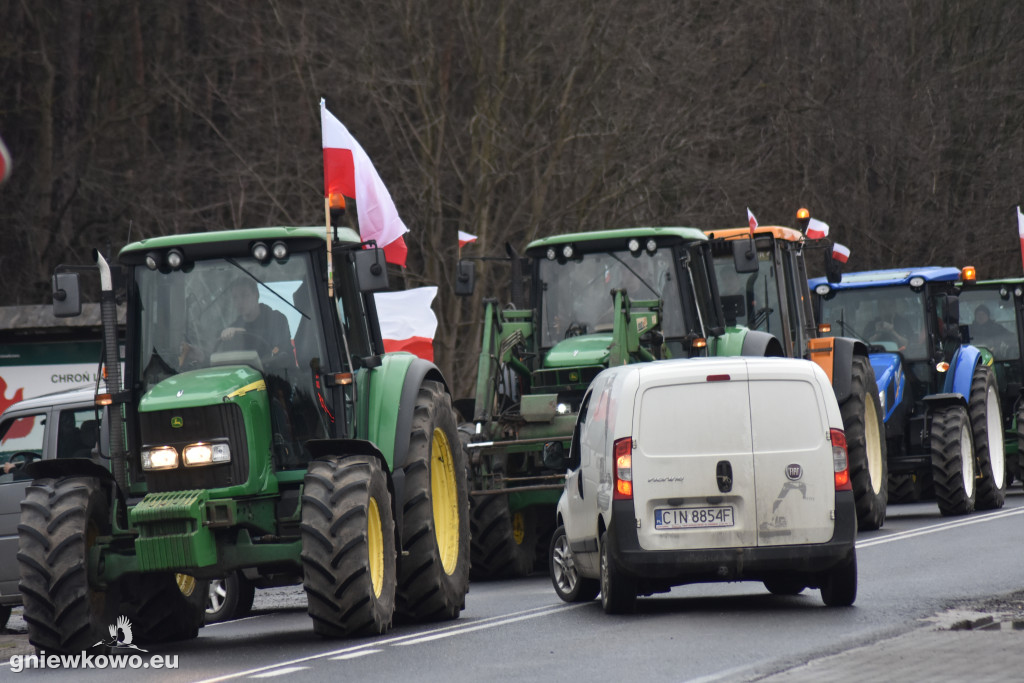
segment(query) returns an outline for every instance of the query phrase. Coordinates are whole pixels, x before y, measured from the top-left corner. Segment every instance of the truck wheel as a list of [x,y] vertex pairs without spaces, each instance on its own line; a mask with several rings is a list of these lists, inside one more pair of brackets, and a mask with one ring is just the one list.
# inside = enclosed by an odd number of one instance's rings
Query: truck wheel
[[21,506],[18,559],[20,575],[19,587],[24,601],[24,618],[27,623],[30,642],[38,649],[54,654],[76,654],[85,651],[104,653],[109,650],[109,626],[116,617],[113,610],[113,591],[107,592],[91,585],[88,580],[88,555],[98,538],[110,532],[109,496],[97,478],[72,476],[56,479],[37,479],[27,487]]
[[155,643],[185,640],[197,637],[199,629],[205,622],[205,611],[210,582],[180,573],[161,572],[139,574],[119,581],[119,591],[122,602],[118,612],[128,617],[132,625],[134,642]]
[[391,626],[395,606],[396,562],[394,522],[387,480],[379,460],[373,456],[350,456],[342,458],[312,461],[304,478],[301,518],[303,581],[308,600],[308,612],[313,621],[315,633],[327,637],[381,634]]
[[933,485],[940,512],[944,516],[961,515],[973,512],[975,508],[975,479],[973,446],[968,415],[964,406],[950,405],[936,409],[932,418],[930,433]]
[[855,552],[852,552],[849,559],[825,574],[820,589],[821,596],[825,605],[829,607],[840,607],[851,606],[856,599],[858,583],[857,565]]
[[509,508],[508,496],[503,495],[473,497],[471,504],[472,540],[472,577],[476,580],[527,576],[533,571],[536,558],[536,528],[533,508],[525,508],[512,513]]
[[584,602],[592,600],[596,597],[600,589],[600,581],[580,576],[563,526],[558,526],[552,537],[549,554],[549,573],[556,593],[564,602]]
[[636,596],[636,586],[634,581],[622,575],[616,566],[610,555],[609,540],[608,532],[604,532],[600,540],[600,579],[601,601],[604,612],[608,614],[621,614],[630,613],[635,610]]
[[855,498],[858,530],[877,530],[884,524],[888,496],[888,470],[884,427],[875,376],[868,359],[862,356],[855,356],[851,368],[851,395],[840,408],[847,440],[851,480]]
[[397,611],[403,618],[419,621],[455,619],[464,607],[469,581],[470,548],[469,503],[466,453],[461,443],[450,398],[441,383],[426,380],[419,390],[412,422],[408,459],[403,469],[405,476],[402,541],[403,550],[398,569]]
[[221,579],[210,580],[205,615],[206,623],[213,623],[241,617],[250,612],[254,598],[255,587],[242,573],[236,571]]
[[973,375],[968,406],[975,454],[980,477],[977,484],[976,508],[980,510],[1003,508],[1007,483],[1002,418],[1001,414],[999,392],[994,373],[990,367],[979,365]]

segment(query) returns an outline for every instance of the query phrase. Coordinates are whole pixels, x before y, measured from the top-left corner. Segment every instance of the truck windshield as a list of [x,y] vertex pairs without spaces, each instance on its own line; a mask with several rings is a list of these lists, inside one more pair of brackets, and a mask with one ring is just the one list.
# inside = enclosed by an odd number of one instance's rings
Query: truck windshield
[[589,253],[565,263],[544,259],[539,262],[542,325],[541,330],[541,347],[551,347],[568,336],[612,331],[614,318],[612,289],[625,289],[631,300],[662,300],[664,317],[663,332],[667,338],[684,336],[686,327],[682,312],[680,291],[670,249],[660,249],[653,254],[645,252],[636,257],[628,252],[617,253],[609,252]]
[[928,336],[923,293],[916,293],[907,287],[876,287],[872,288],[846,289],[837,291],[834,297],[822,300],[822,322],[831,324],[833,336],[851,336],[881,347],[888,351],[901,352],[907,360],[924,360],[928,358]]

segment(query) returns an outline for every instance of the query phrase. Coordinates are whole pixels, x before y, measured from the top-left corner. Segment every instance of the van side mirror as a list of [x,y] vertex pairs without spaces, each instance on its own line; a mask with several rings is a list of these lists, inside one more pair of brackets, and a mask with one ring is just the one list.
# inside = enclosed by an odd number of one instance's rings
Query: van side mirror
[[741,274],[758,272],[759,266],[757,250],[753,240],[733,241],[733,254],[735,271]]
[[52,278],[52,291],[53,313],[55,317],[61,318],[77,316],[81,314],[81,303],[78,273],[55,273]]
[[455,294],[458,296],[469,296],[473,294],[475,287],[475,263],[472,261],[461,260],[457,263],[455,285]]
[[355,261],[356,275],[358,286],[361,292],[370,292],[383,291],[389,289],[384,250],[380,248],[373,248],[369,249],[363,249],[352,252]]

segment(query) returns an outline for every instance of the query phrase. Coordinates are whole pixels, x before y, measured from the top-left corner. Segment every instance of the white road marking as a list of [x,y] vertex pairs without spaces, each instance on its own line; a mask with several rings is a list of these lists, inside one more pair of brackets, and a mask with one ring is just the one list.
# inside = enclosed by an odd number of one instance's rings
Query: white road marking
[[329,658],[332,660],[349,660],[364,656],[382,652],[384,650],[378,649],[369,649],[355,652],[354,652]]
[[277,669],[263,673],[257,674],[250,677],[258,679],[274,677],[294,673],[298,671],[309,669],[311,667],[301,666],[294,666],[285,668]]
[[1007,517],[1024,514],[1024,507],[977,515],[910,530],[895,533],[885,536],[855,543],[857,549],[866,548],[899,540],[903,540],[968,525],[984,523],[1000,520]]
[[408,640],[394,644],[401,646],[419,644],[457,635],[461,635],[480,630],[487,629],[537,617],[545,616],[584,606],[588,603],[577,603],[568,605],[556,607],[546,612],[509,618],[504,620],[487,624],[481,624],[468,626],[457,631],[448,633],[438,633]]

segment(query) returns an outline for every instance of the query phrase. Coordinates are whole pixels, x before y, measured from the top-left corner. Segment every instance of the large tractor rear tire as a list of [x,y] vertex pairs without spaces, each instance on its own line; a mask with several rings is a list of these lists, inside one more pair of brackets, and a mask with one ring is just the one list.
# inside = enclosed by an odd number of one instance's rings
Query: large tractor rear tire
[[1008,473],[1015,481],[1024,482],[1024,404],[1017,406],[1015,424],[1017,448],[1017,452],[1011,461],[1008,468]]
[[308,600],[308,612],[313,621],[315,633],[327,637],[381,634],[391,626],[395,607],[396,563],[394,521],[386,476],[378,459],[373,456],[349,456],[312,461],[304,479],[301,517],[303,581]]
[[851,396],[840,406],[848,447],[850,472],[855,499],[858,526],[859,530],[878,530],[884,523],[888,498],[888,469],[884,426],[875,375],[868,359],[857,355],[853,360],[851,370]]
[[124,578],[118,583],[121,601],[119,612],[129,618],[133,631],[133,643],[155,643],[185,640],[197,637],[199,629],[204,625],[209,582],[181,573],[162,572],[142,574]]
[[537,542],[534,512],[532,508],[519,509],[514,513],[510,510],[508,497],[503,495],[473,497],[471,505],[472,537],[472,578],[476,580],[522,577],[530,574],[535,567]]
[[994,373],[990,367],[979,365],[975,370],[972,380],[968,408],[970,417],[976,461],[980,475],[977,484],[976,506],[978,510],[1003,508],[1007,483],[1002,420],[998,387]]
[[967,410],[961,405],[951,405],[937,408],[932,418],[930,433],[933,485],[940,512],[944,516],[962,515],[974,512],[976,496],[973,444]]
[[38,478],[28,486],[21,507],[18,560],[20,572],[20,589],[24,602],[24,617],[27,622],[30,642],[39,650],[52,654],[76,654],[86,650],[100,654],[109,650],[109,626],[115,620],[113,591],[106,591],[90,584],[88,578],[88,555],[98,538],[110,533],[109,493],[95,477]]
[[417,398],[412,422],[408,458],[403,468],[405,480],[402,538],[403,549],[398,568],[397,610],[400,617],[413,621],[433,621],[457,618],[464,607],[469,583],[470,547],[469,502],[466,453],[460,440],[450,397],[440,382],[424,381]]

